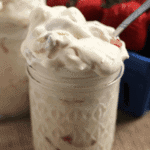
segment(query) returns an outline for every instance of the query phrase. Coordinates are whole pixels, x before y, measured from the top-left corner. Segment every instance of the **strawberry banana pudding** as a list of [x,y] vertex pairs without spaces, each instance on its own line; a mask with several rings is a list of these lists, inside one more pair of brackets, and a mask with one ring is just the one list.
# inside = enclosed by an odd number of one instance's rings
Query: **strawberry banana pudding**
[[57,6],[53,7],[44,6],[34,9],[30,15],[30,24],[27,36],[21,46],[21,52],[26,59],[29,66],[27,68],[27,73],[29,77],[29,90],[30,94],[32,126],[35,150],[45,150],[49,149],[56,150],[110,150],[113,142],[115,129],[116,113],[118,100],[119,86],[120,79],[124,69],[124,60],[129,58],[124,42],[118,38],[118,39],[112,37],[112,33],[114,32],[114,28],[106,26],[97,21],[86,21],[84,17],[79,10],[74,7],[67,8],[64,6]]
[[28,91],[28,80],[25,71],[25,60],[20,52],[20,47],[22,42],[25,38],[27,34],[29,23],[29,15],[32,9],[40,5],[44,5],[45,4],[44,0],[33,0],[35,1],[27,0],[0,0],[0,55],[0,119],[4,119],[6,117],[19,115],[28,112],[29,108]]

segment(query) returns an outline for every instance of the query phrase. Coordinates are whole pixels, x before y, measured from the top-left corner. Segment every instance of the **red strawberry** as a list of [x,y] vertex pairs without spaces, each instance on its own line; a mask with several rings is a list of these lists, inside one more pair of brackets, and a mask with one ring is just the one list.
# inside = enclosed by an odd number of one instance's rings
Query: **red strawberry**
[[85,16],[86,20],[99,20],[99,22],[102,18],[102,10],[103,8],[101,6],[103,2],[103,0],[82,0],[78,1],[78,2],[76,7],[81,11],[84,16]]
[[141,4],[142,4],[147,0],[132,0],[133,2],[137,2]]
[[49,6],[53,6],[64,5],[65,6],[68,0],[47,0],[47,5]]
[[[80,0],[79,2],[78,0],[76,7],[81,11],[84,16],[85,16],[86,20],[101,20],[102,18],[102,7],[99,7],[102,5],[102,1],[104,0]],[[69,0],[48,0],[47,3],[48,6],[52,6],[63,5],[65,6],[67,1]]]
[[147,13],[148,25],[150,24],[150,10],[148,10]]
[[[144,13],[143,14],[128,26],[120,35],[120,37],[126,44],[127,49],[138,51],[142,50],[145,44],[147,35],[147,15],[148,14]],[[115,28],[132,13],[138,8],[141,6],[139,3],[135,2],[126,2],[128,3],[124,3],[115,5],[108,9],[105,9],[103,13],[104,13],[103,17],[101,22],[109,26],[111,26]]]

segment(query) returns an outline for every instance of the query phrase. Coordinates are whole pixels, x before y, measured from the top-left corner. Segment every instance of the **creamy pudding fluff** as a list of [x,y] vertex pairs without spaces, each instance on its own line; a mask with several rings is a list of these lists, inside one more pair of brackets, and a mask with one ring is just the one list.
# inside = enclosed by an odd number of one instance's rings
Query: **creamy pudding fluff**
[[45,6],[34,9],[30,16],[30,24],[27,36],[22,45],[21,48],[22,53],[30,65],[33,66],[37,64],[40,64],[48,70],[52,68],[56,70],[63,67],[73,72],[79,72],[88,70],[92,70],[101,76],[107,76],[114,73],[119,70],[122,64],[125,59],[129,58],[124,42],[120,40],[122,44],[120,48],[110,43],[110,41],[113,37],[112,38],[112,33],[116,30],[113,28],[105,25],[97,21],[86,21],[84,17],[78,9],[74,7],[67,8],[64,6],[58,6],[52,7]]

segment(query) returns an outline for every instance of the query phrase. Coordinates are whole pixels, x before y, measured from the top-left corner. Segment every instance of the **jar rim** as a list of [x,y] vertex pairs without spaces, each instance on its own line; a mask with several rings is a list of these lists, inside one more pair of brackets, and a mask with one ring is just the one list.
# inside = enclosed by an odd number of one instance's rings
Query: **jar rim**
[[[76,84],[70,84],[69,86],[69,83],[64,83],[62,82],[63,85],[67,84],[67,86],[71,88],[73,87],[73,89],[84,89],[82,90],[86,89],[84,90],[92,89],[94,87],[95,90],[97,86],[98,87],[99,87],[98,89],[101,88],[104,88],[112,85],[116,83],[122,76],[124,72],[124,64],[122,64],[120,71],[118,75],[115,79],[110,82],[105,83],[101,84],[101,85],[100,87],[99,86],[100,85],[94,86],[89,86],[91,87],[85,86],[83,88],[81,83],[80,85],[82,86],[78,86],[78,84],[74,85]],[[47,84],[46,82],[46,84],[42,82],[42,83],[36,79],[32,76],[30,71],[29,70],[30,67],[30,70],[35,71],[35,69],[31,66],[27,65],[26,70],[26,72],[29,79],[30,77],[30,79],[38,84],[40,84],[47,88],[49,87],[47,86],[52,84]],[[61,88],[61,82],[56,82],[55,84],[53,80],[52,82],[56,85],[60,85]],[[97,81],[91,80],[92,81],[96,82]],[[85,79],[88,80],[90,79]],[[46,80],[48,80],[47,78]]]

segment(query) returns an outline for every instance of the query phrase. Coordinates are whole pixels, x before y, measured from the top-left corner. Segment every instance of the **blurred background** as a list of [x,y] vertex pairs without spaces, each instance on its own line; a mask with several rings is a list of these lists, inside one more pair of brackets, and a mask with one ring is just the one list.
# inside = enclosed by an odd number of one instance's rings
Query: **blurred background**
[[[125,71],[120,84],[120,92],[118,104],[117,123],[115,141],[112,150],[150,150],[150,85],[150,25],[150,10],[144,13],[131,24],[121,33],[120,38],[126,43],[126,47],[129,53],[130,57],[128,60],[125,60]],[[125,19],[145,2],[145,0],[81,0],[77,2],[76,6],[83,14],[87,20],[91,21],[96,20],[101,22],[106,25],[111,26],[115,28]],[[23,117],[11,117],[6,120],[0,121],[0,150],[33,150],[31,129],[31,125],[30,114]],[[50,6],[64,5],[64,7],[69,0],[47,0],[47,5]]]

